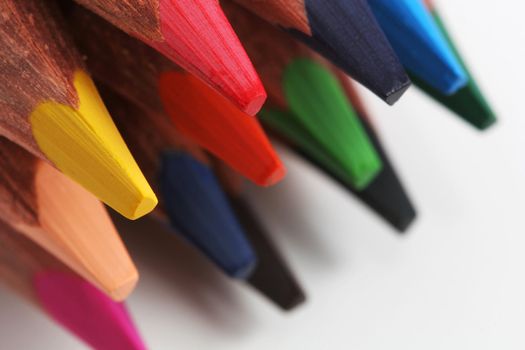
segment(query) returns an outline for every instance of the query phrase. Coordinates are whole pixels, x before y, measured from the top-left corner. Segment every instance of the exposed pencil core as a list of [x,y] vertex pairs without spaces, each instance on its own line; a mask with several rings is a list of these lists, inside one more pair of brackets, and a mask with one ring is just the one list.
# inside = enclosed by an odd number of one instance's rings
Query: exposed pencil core
[[57,271],[42,271],[34,276],[33,282],[36,295],[43,308],[59,323],[74,333],[95,349],[106,350],[128,349],[133,350],[145,350],[146,348],[131,319],[124,306],[111,300],[87,282],[75,275]]
[[159,79],[159,91],[164,107],[179,132],[224,161],[240,173],[259,185],[271,185],[282,179],[286,172],[282,163],[274,150],[256,118],[252,118],[238,110],[235,106],[190,74],[179,72],[166,72]]
[[138,218],[151,211],[157,203],[157,199],[126,146],[101,100],[92,81],[85,72],[78,70],[74,76],[74,83],[79,99],[79,106],[76,110],[68,106],[49,101],[38,105],[31,115],[30,120],[34,136],[40,148],[47,158],[53,162],[56,167],[89,190],[104,202],[126,217],[132,219]]
[[448,95],[455,92],[467,83],[467,78],[466,74],[426,9],[421,0],[367,0],[371,8],[402,63],[406,69],[443,93]]
[[42,230],[27,228],[24,232],[34,241],[38,243],[75,271],[114,299],[120,301],[129,295],[135,286],[138,279],[138,273],[129,255],[103,205],[93,196],[80,186],[62,174],[45,162],[40,162],[37,171],[35,180],[36,196],[38,208],[38,219]]
[[295,120],[308,132],[324,151],[330,155],[347,173],[356,188],[364,188],[378,173],[381,169],[381,161],[369,139],[352,107],[347,101],[342,88],[335,77],[326,69],[319,64],[309,59],[298,59],[288,66],[284,74],[283,89]]

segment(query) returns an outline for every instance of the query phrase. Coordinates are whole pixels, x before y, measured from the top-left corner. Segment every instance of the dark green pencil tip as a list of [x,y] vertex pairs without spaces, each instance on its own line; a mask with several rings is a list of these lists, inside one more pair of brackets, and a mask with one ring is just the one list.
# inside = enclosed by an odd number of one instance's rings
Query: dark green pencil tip
[[479,130],[485,130],[494,124],[497,119],[495,114],[480,90],[476,82],[462,58],[457,48],[454,44],[439,15],[434,9],[432,13],[435,20],[454,53],[467,74],[468,78],[468,84],[455,93],[448,96],[441,93],[413,75],[409,73],[410,78],[412,79],[413,83],[430,96]]

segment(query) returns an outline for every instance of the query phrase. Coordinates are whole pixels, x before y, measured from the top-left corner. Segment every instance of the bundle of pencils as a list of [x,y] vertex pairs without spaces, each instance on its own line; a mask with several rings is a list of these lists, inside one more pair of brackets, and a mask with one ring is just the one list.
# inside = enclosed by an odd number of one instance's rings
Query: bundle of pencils
[[478,129],[486,129],[497,120],[431,1],[421,0],[127,0],[4,0],[0,5],[0,249],[0,278],[23,296],[96,349],[141,349],[145,348],[121,302],[133,291],[139,276],[102,203],[131,220],[150,214],[169,225],[175,234],[231,279],[248,284],[286,311],[306,300],[302,286],[242,189],[246,180],[261,186],[275,185],[287,172],[268,135],[281,142],[365,204],[399,232],[406,232],[417,213],[373,126],[373,122],[355,88],[355,81],[392,106],[413,83],[430,97]]

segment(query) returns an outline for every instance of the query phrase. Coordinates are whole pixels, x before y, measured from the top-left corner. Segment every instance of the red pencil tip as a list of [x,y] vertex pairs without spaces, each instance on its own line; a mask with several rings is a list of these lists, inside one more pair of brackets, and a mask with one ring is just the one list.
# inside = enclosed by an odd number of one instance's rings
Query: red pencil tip
[[271,185],[283,178],[285,172],[283,164],[272,147],[257,118],[250,117],[236,108],[228,101],[190,74],[179,72],[168,72],[161,75],[159,82],[160,94],[165,110],[170,116],[178,131],[186,137],[223,160],[234,169],[254,182],[263,186]]
[[265,176],[263,181],[262,182],[262,186],[271,186],[281,181],[285,176],[287,172],[286,168],[283,164],[279,162],[269,175]]
[[195,75],[219,92],[247,114],[254,115],[260,110],[266,98],[266,93],[253,66],[231,26],[223,13],[217,0],[161,0],[159,5],[161,28],[164,41],[160,42],[151,42],[150,44],[189,72]]

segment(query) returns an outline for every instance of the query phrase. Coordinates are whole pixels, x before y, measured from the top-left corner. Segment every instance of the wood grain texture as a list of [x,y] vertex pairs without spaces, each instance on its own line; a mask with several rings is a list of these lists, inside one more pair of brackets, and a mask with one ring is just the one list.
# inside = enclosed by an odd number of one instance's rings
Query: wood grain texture
[[9,0],[0,3],[0,14],[4,19],[0,25],[0,123],[0,134],[21,145],[33,154],[49,162],[93,193],[107,204],[129,218],[135,218],[143,215],[154,207],[156,200],[113,124],[90,78],[85,72],[84,65],[72,42],[64,35],[66,31],[54,2],[43,2],[38,0],[16,1]]
[[0,222],[0,281],[8,286],[17,294],[45,313],[56,322],[64,327],[94,348],[107,350],[124,349],[146,349],[123,304],[114,302],[76,274],[65,265],[36,244],[4,222]]
[[33,0],[18,1],[14,0],[7,0],[0,3],[0,48],[0,109],[2,116],[0,120],[0,132],[40,157],[45,158],[33,138],[30,124],[28,118],[37,105],[46,100],[51,100],[74,108],[78,107],[78,99],[73,84],[73,75],[75,70],[83,68],[82,60],[72,47],[70,40],[64,35],[64,27],[57,20],[57,10],[52,6],[52,2]]
[[307,58],[317,55],[305,46],[258,17],[253,15],[246,10],[237,5],[232,1],[220,1],[223,9],[244,46],[256,68],[267,91],[270,103],[284,107],[287,105],[282,88],[282,84],[284,71],[288,65],[298,58]]
[[80,7],[72,7],[68,12],[66,18],[75,43],[86,58],[86,62],[97,81],[103,83],[138,105],[155,113],[163,113],[162,103],[158,93],[158,78],[165,71],[181,71],[181,68],[143,43],[112,26],[101,18]]
[[[149,47],[119,31],[107,23],[81,8],[77,8],[69,13],[72,31],[78,45],[86,55],[88,64],[96,77],[117,92],[150,113],[156,114],[167,113],[173,121],[178,132],[199,146],[218,156],[245,176],[256,182],[278,181],[283,176],[283,167],[270,145],[257,120],[240,111],[226,99],[209,87],[164,58]],[[276,173],[280,172],[280,176],[271,178]]]
[[103,206],[97,199],[46,163],[38,159],[5,138],[0,138],[0,218],[38,244],[43,247],[71,268],[117,300],[121,300],[131,292],[138,278],[137,272],[108,215]]
[[110,22],[114,25],[123,29],[124,31],[145,37],[152,41],[160,41],[164,39],[160,27],[159,0],[75,0],[75,1],[96,13]]
[[235,0],[236,2],[270,22],[281,27],[291,29],[295,29],[307,35],[311,35],[310,25],[308,21],[304,0]]

